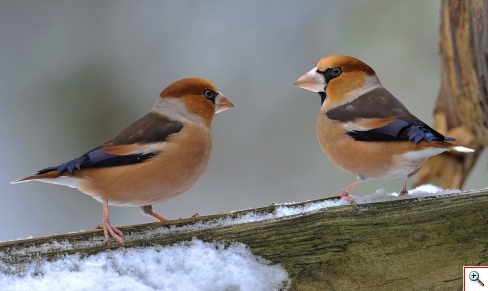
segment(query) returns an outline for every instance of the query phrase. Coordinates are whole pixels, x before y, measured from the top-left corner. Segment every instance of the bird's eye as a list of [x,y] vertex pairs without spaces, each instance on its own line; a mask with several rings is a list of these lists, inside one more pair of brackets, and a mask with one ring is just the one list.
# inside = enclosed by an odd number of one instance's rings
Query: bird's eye
[[212,99],[216,97],[217,93],[214,91],[210,89],[205,89],[203,93],[204,97],[208,99]]
[[324,75],[326,83],[327,84],[333,79],[339,76],[343,73],[342,69],[339,67],[333,67],[326,69],[322,74]]
[[342,74],[342,71],[340,67],[334,67],[331,72],[332,74],[332,76],[336,77]]

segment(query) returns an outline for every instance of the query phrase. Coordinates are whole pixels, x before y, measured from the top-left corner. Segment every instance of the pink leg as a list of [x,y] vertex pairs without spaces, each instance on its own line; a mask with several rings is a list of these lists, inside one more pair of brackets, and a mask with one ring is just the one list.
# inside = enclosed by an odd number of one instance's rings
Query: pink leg
[[355,200],[353,197],[349,196],[349,191],[357,185],[360,181],[361,180],[356,179],[356,180],[341,191],[340,196],[342,198],[346,200],[352,204],[355,204]]
[[94,228],[99,229],[103,229],[104,231],[105,238],[103,242],[104,243],[106,243],[110,237],[109,234],[124,246],[123,240],[122,240],[121,236],[123,236],[123,233],[119,230],[111,225],[108,216],[108,201],[107,199],[103,199],[103,218],[102,223],[99,224]]
[[406,188],[407,179],[404,179],[404,185],[402,191],[400,193],[401,196],[404,196],[408,194],[408,192]]
[[[152,217],[161,222],[163,222],[167,221],[167,219],[161,216],[154,212],[153,213],[153,209],[152,205],[145,205],[147,206],[143,206],[139,207],[141,208],[143,214],[146,215],[152,216]],[[193,218],[200,216],[198,214],[198,213],[197,213],[190,217]],[[180,219],[182,219],[181,216]]]
[[161,216],[154,212],[153,213],[153,209],[152,205],[147,205],[145,206],[141,206],[142,213],[145,215],[147,215],[151,216],[157,220],[163,222],[167,221],[167,219]]
[[168,220],[163,217],[153,212],[150,214],[150,215],[156,219],[162,222],[166,221]]

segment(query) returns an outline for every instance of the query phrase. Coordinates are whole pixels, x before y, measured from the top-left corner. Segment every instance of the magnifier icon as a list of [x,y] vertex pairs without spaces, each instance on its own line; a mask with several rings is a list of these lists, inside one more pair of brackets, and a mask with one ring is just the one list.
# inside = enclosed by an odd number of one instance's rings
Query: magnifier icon
[[471,271],[468,276],[470,280],[475,282],[475,281],[479,283],[482,286],[484,286],[484,283],[479,280],[479,273],[476,271]]

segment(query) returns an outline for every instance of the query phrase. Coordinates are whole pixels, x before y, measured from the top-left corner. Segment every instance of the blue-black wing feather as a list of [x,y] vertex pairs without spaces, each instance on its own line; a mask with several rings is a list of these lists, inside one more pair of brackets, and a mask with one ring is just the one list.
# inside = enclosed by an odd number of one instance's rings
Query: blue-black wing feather
[[412,141],[417,143],[423,140],[428,142],[435,141],[453,141],[454,139],[441,134],[410,113],[404,105],[383,87],[378,87],[365,93],[360,97],[348,103],[340,105],[329,110],[326,114],[329,119],[345,123],[363,119],[390,119],[394,116],[394,121],[382,127],[364,131],[355,131],[347,132],[346,134],[358,141]]
[[361,141],[412,141],[416,143],[420,142],[422,140],[429,142],[436,141],[453,141],[454,138],[447,137],[439,133],[425,124],[416,124],[410,121],[398,119],[392,122],[383,127],[373,129],[365,131],[355,131],[347,132],[347,134],[356,140]]
[[155,156],[158,152],[153,152],[145,154],[118,155],[114,155],[104,152],[100,146],[85,154],[70,161],[57,166],[49,167],[41,170],[36,174],[42,174],[56,170],[60,174],[65,171],[68,171],[69,173],[73,173],[75,169],[92,168],[104,167],[119,166],[127,165],[132,164],[141,163]]
[[73,173],[76,169],[105,167],[120,166],[132,164],[141,163],[155,156],[159,152],[157,151],[142,154],[114,155],[108,153],[103,150],[103,146],[107,144],[115,145],[146,144],[165,142],[170,135],[180,132],[183,127],[183,123],[172,120],[153,112],[151,112],[132,124],[123,131],[115,138],[105,143],[70,161],[57,166],[49,167],[41,170],[36,174],[41,174],[53,171],[57,171],[60,174],[66,171]]

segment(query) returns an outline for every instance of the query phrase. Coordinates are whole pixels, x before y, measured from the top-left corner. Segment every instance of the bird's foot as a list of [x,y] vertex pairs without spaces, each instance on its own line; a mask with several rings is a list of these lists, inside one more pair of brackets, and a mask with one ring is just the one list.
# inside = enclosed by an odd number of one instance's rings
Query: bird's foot
[[356,204],[356,202],[354,198],[348,195],[350,194],[344,189],[343,189],[340,194],[339,196],[343,199],[344,199],[350,203],[352,204]]
[[109,240],[110,236],[111,236],[119,242],[124,246],[123,239],[122,240],[123,233],[119,230],[111,225],[109,219],[104,219],[104,220],[94,228],[99,229],[103,229],[104,231],[105,238],[103,242],[104,243],[105,243]]
[[408,194],[407,187],[407,178],[404,179],[403,187],[402,191],[400,193],[401,196],[404,196]]
[[[189,218],[187,219],[191,219],[196,218],[200,216],[198,213],[196,213]],[[180,217],[179,218],[178,220],[182,220],[184,218]]]
[[353,182],[345,188],[341,190],[341,192],[339,196],[347,201],[352,204],[356,204],[356,202],[354,198],[350,196],[349,195],[349,191],[355,187],[360,181],[364,180],[364,177],[358,174],[358,178]]

